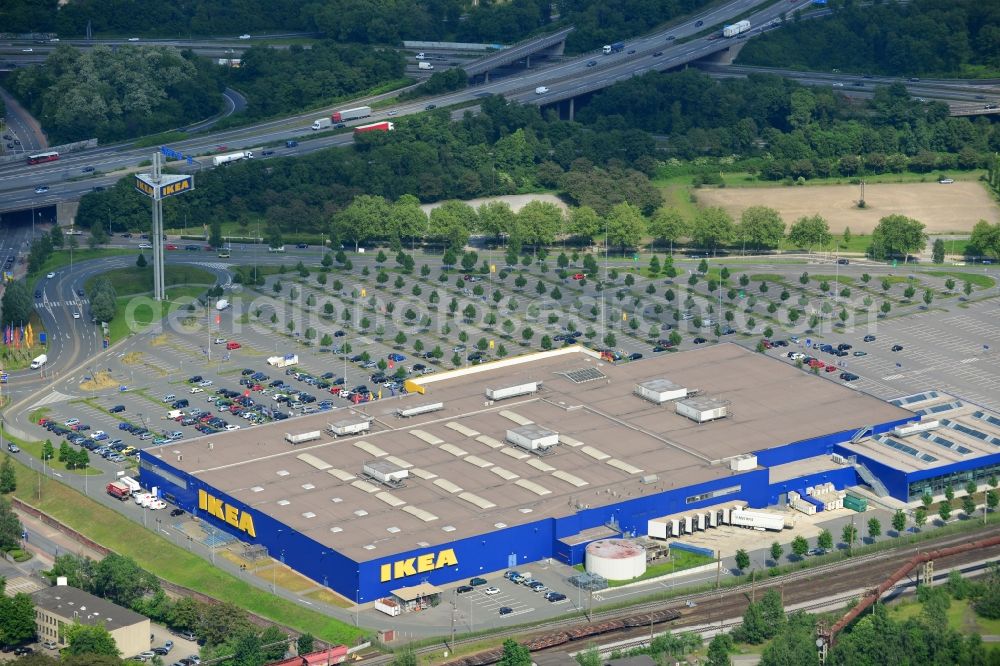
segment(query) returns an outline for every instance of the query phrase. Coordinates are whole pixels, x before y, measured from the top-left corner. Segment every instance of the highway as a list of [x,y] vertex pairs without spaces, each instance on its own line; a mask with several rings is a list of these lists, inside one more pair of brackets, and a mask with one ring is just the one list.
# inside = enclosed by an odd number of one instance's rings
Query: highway
[[[521,103],[552,104],[590,92],[650,71],[666,71],[728,48],[736,40],[719,38],[715,28],[737,16],[749,15],[753,27],[748,37],[775,26],[781,14],[807,5],[806,0],[784,1],[753,12],[765,0],[736,0],[702,14],[693,16],[678,25],[627,42],[624,52],[608,55],[593,53],[565,59],[555,64],[433,98],[382,108],[369,117],[352,125],[387,119],[424,111],[429,104],[444,107],[468,103],[495,93]],[[123,143],[65,155],[57,162],[31,166],[19,162],[0,165],[0,211],[20,210],[32,205],[51,205],[60,201],[77,199],[95,187],[106,187],[149,158],[153,148],[135,148]],[[332,108],[212,134],[205,134],[170,145],[172,149],[194,156],[204,156],[220,150],[258,149],[264,146],[274,146],[275,156],[297,155],[353,142],[349,129],[317,137],[307,128],[314,119],[332,112]],[[941,94],[970,105],[991,103],[996,97],[987,98],[988,92],[966,83],[942,82],[906,82],[928,99]],[[857,78],[846,75],[796,74],[821,85],[832,85]],[[398,91],[344,103],[336,108],[380,102],[394,97]],[[858,80],[854,92],[899,80],[888,78]],[[287,138],[300,141],[296,148],[283,148]],[[37,185],[49,186],[48,193],[35,194]],[[549,89],[542,95],[534,93],[540,85]],[[194,164],[188,170],[195,173],[204,165]]]

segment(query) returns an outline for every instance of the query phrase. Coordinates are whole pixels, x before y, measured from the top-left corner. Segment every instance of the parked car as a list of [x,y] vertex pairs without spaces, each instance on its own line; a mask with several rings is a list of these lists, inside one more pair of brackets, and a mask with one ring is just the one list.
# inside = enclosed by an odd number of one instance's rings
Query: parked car
[[474,577],[469,581],[469,585],[473,586],[473,587],[487,584],[488,581],[484,578],[480,577]]

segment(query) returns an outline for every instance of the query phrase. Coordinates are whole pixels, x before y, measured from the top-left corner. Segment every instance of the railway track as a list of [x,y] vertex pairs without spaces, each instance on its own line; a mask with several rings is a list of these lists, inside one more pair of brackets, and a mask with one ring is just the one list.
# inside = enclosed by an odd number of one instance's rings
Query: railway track
[[[680,617],[669,624],[671,628],[682,628],[722,622],[725,629],[727,619],[741,617],[752,597],[758,598],[769,589],[780,588],[785,605],[807,602],[817,596],[816,578],[823,579],[822,592],[824,596],[875,587],[899,566],[899,562],[915,553],[967,542],[974,535],[961,533],[851,558],[794,572],[775,578],[768,578],[735,586],[657,601],[651,601],[620,609],[593,612],[589,623],[576,617],[546,622],[530,628],[513,628],[491,634],[496,639],[519,637],[524,644],[535,643],[540,645],[547,634],[555,634],[570,628],[624,619],[643,613],[672,610],[680,612]],[[943,559],[940,566],[952,566],[994,556],[1000,557],[1000,546],[982,551],[975,551]],[[482,642],[484,636],[474,636],[455,640],[453,644],[447,641],[415,649],[417,655],[440,651],[442,643],[453,652],[466,645]],[[624,640],[632,636],[648,635],[649,624],[642,629],[621,629],[614,634]],[[975,533],[974,539],[1000,534],[1000,525],[991,525]],[[384,654],[365,660],[369,665],[386,664],[394,658],[392,654]],[[688,601],[695,602],[695,607],[686,607]],[[467,658],[450,663],[456,666]],[[551,649],[566,649],[561,644]]]

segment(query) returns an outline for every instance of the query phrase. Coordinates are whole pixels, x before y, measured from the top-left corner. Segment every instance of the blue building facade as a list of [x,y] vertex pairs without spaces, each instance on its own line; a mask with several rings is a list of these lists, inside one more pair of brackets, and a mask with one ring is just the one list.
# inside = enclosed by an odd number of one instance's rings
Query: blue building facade
[[[517,526],[488,530],[481,534],[430,547],[380,557],[374,550],[371,559],[359,562],[336,551],[335,547],[324,545],[164,461],[141,453],[140,480],[144,487],[158,487],[165,498],[199,518],[245,542],[264,545],[268,553],[304,575],[361,604],[387,595],[391,590],[422,583],[445,584],[551,557],[569,564],[582,563],[587,542],[574,537],[587,530],[610,525],[623,534],[645,535],[649,519],[741,499],[754,508],[776,503],[786,492],[830,481],[839,489],[857,482],[853,467],[847,466],[770,484],[768,467],[836,452],[853,455],[837,445],[852,438],[853,429],[757,452],[758,468],[693,485],[623,498],[607,505],[581,508],[568,516],[544,519]],[[911,483],[920,482],[920,478],[865,460],[896,496],[905,495]],[[886,432],[912,418],[876,425],[875,432]],[[1000,467],[1000,454],[990,457],[989,464]],[[985,464],[982,458],[961,465]]]

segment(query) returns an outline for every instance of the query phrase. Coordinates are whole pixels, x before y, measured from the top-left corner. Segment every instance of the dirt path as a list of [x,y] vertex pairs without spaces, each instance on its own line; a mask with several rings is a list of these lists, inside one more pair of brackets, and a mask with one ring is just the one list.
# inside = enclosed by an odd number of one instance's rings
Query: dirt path
[[[494,197],[479,198],[463,201],[474,208],[478,208],[482,204],[492,201],[503,201],[508,203],[514,212],[517,212],[527,203],[534,200],[552,203],[556,204],[561,209],[566,212],[568,208],[564,202],[554,195],[548,194],[527,194],[523,195],[503,195]],[[444,203],[444,201],[429,204],[425,204],[421,206],[425,213],[430,213],[430,211]]]

